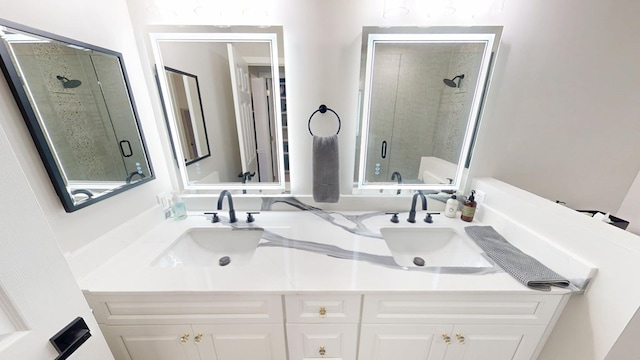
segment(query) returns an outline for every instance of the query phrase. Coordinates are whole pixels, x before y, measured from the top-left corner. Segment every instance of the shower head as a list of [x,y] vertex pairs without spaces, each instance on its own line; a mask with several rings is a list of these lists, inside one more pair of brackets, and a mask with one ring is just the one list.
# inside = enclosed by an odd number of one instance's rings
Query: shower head
[[56,78],[62,82],[63,87],[68,89],[71,88],[75,88],[80,86],[81,85],[81,81],[79,80],[69,80],[68,78],[58,75]]
[[[460,87],[460,80],[464,79],[465,74],[463,74],[455,76],[453,79],[443,79],[443,82],[448,86],[454,88]],[[456,84],[456,79],[458,79],[458,81]]]

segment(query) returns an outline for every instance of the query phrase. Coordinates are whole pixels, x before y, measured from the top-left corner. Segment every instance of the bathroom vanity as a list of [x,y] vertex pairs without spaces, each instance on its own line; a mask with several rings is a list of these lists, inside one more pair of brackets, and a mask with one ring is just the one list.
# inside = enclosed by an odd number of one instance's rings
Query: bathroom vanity
[[[263,228],[260,241],[246,263],[232,261],[222,267],[212,250],[194,251],[178,245],[192,229],[229,229],[224,212],[221,223],[212,224],[202,213],[192,214],[184,221],[167,220],[152,228],[79,281],[116,359],[288,359],[292,360],[318,358],[345,359],[533,359],[537,357],[571,294],[584,290],[576,288],[553,288],[548,292],[532,290],[519,283],[485,257],[472,240],[464,237],[465,222],[436,215],[432,224],[421,222],[410,224],[405,221],[407,213],[399,213],[400,223],[390,223],[390,216],[381,212],[331,212],[313,211],[264,211],[256,216],[256,222],[246,224],[240,211],[235,226],[240,233]],[[466,259],[449,262],[427,257],[424,266],[399,266],[379,230],[390,227],[424,229],[448,228],[455,232],[470,252]],[[593,275],[593,269],[541,240],[535,246],[588,277]],[[215,261],[195,259],[210,251]],[[481,225],[483,220],[474,220],[473,225]]]
[[130,293],[87,293],[87,296],[116,359],[296,359],[322,358],[343,359],[534,359],[563,308],[569,294],[546,294],[480,293],[457,292],[361,294],[321,292],[293,292],[280,295],[256,293],[236,294],[222,294],[209,292],[182,294],[167,292],[138,294]]

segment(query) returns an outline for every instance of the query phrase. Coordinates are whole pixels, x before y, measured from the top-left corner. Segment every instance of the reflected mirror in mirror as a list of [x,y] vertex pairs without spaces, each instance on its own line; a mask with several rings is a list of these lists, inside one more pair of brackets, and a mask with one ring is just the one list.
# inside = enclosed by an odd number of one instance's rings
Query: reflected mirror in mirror
[[154,176],[138,121],[137,115],[121,54],[116,52],[26,27],[0,19],[0,53],[2,69],[13,93],[56,191],[67,212],[72,212],[151,180]]
[[[150,32],[153,54],[159,76],[158,80],[172,143],[184,189],[189,191],[231,189],[254,190],[283,190],[285,186],[284,130],[282,114],[286,111],[282,57],[278,52],[278,41],[282,34],[282,27],[259,28],[247,27],[230,28],[228,33],[212,27],[195,27],[191,29],[180,28],[181,31],[200,30],[199,32]],[[207,145],[199,143],[200,148],[209,148],[210,156],[190,159],[189,151],[194,148],[189,141],[188,129],[183,126],[185,114],[177,103],[180,96],[172,85],[173,75],[169,76],[166,67],[197,76],[200,94],[203,123],[206,130]]]
[[483,98],[491,74],[492,55],[497,49],[501,27],[476,29],[472,28],[364,28],[361,83],[363,87],[362,116],[356,173],[359,189],[393,190],[409,189],[438,190],[457,190],[463,181],[481,111]]
[[185,164],[189,165],[210,155],[210,151],[203,111],[201,101],[197,76],[165,66],[165,73],[172,98],[171,103],[174,107],[174,114],[177,114],[176,124],[180,138]]

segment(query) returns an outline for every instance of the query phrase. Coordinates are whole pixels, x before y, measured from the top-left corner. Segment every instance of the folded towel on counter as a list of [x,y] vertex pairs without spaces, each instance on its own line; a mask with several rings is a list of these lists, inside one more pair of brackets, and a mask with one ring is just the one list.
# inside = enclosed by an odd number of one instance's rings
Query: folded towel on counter
[[338,137],[335,135],[330,137],[313,136],[313,153],[312,157],[313,177],[313,198],[315,202],[334,203],[338,202],[340,194],[339,183],[339,156]]
[[464,228],[468,234],[484,252],[504,270],[521,283],[535,290],[550,291],[550,286],[568,287],[570,283],[569,281],[544,265],[537,260],[518,249],[501,236],[497,231],[490,226],[469,226]]

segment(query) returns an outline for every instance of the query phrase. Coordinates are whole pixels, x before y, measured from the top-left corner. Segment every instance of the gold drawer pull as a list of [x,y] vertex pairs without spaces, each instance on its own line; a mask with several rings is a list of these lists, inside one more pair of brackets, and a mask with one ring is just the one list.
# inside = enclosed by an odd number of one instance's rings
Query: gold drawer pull
[[442,334],[442,338],[444,342],[448,345],[452,344],[451,343],[451,338],[446,332]]
[[180,339],[181,344],[186,344],[189,338],[189,333],[185,333]]
[[319,313],[322,318],[326,317],[326,313],[327,313],[325,306],[321,306],[319,310]]
[[324,346],[320,346],[319,353],[320,356],[323,357],[325,356],[326,351]]
[[203,334],[202,333],[198,333],[196,337],[194,338],[194,342],[195,344],[199,344],[201,342]]
[[456,337],[459,343],[461,344],[465,344],[465,337],[460,334],[461,333],[456,333]]

